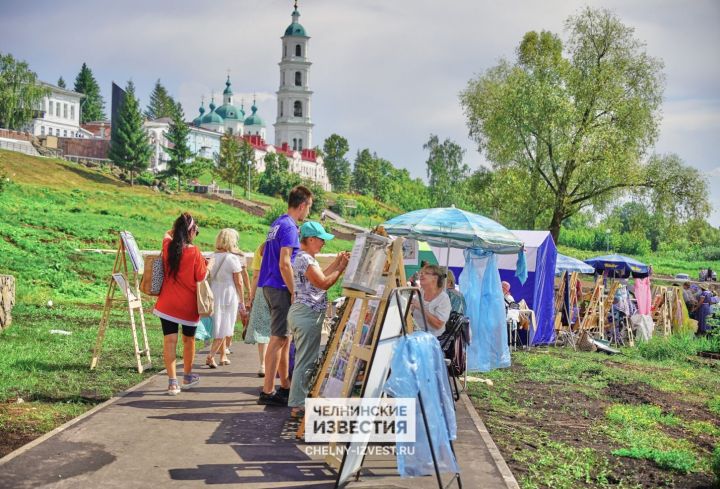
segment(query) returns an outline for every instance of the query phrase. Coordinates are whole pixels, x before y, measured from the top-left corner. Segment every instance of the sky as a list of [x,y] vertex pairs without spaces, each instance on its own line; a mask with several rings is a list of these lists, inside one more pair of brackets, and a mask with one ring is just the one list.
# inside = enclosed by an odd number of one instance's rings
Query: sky
[[[716,0],[604,0],[583,2],[566,0],[503,0],[455,0],[443,2],[427,0],[300,0],[300,22],[310,37],[309,58],[313,65],[308,79],[312,97],[313,145],[319,145],[333,132],[349,139],[351,161],[359,149],[368,148],[417,177],[425,178],[426,152],[421,148],[431,134],[454,140],[466,150],[465,162],[473,169],[488,163],[468,135],[466,120],[457,97],[470,80],[505,59],[513,60],[517,45],[526,31],[550,30],[567,40],[564,21],[586,5],[612,9],[646,46],[647,53],[663,61],[666,80],[660,134],[653,151],[657,153],[676,153],[688,164],[697,168],[708,178],[714,210],[709,222],[720,226],[720,162],[714,147],[720,136],[720,3]],[[58,1],[0,0],[0,51],[25,60],[42,80],[55,83],[61,75],[71,89],[82,62],[86,62],[99,82],[109,110],[111,81],[123,86],[132,78],[144,107],[157,78],[183,106],[188,120],[196,117],[201,97],[220,99],[228,69],[236,98],[244,98],[246,113],[256,93],[258,113],[265,121],[272,144],[281,51],[281,37],[291,21],[292,0],[217,0],[201,2],[184,0]]]

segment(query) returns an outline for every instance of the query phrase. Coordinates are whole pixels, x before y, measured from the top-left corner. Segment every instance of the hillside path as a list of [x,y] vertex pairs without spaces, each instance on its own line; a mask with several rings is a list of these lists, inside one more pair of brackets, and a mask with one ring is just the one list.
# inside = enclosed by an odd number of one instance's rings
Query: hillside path
[[[212,487],[275,488],[333,488],[337,473],[322,461],[322,455],[307,454],[307,445],[294,439],[296,424],[289,421],[289,409],[256,405],[261,380],[257,376],[257,350],[255,346],[235,343],[231,357],[232,365],[211,370],[203,366],[205,355],[200,351],[196,358],[196,372],[201,375],[201,382],[195,389],[182,392],[177,398],[166,395],[167,379],[164,374],[157,375],[73,422],[0,460],[0,487],[17,489],[41,487],[60,488],[129,488],[164,487],[183,488]],[[518,487],[481,422],[474,411],[467,412],[468,398],[457,403],[458,439],[455,446],[462,472],[463,487],[484,489]],[[397,475],[394,457],[367,457],[358,482],[350,482],[348,488],[437,488],[435,477],[402,479]],[[444,474],[445,484],[451,476]]]

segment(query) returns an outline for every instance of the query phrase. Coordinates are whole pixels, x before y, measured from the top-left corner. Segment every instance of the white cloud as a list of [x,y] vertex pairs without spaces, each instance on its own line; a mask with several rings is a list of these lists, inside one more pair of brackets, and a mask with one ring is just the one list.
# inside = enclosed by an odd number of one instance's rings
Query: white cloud
[[[448,3],[429,0],[300,0],[301,21],[311,38],[309,51],[313,66],[309,78],[313,95],[314,144],[335,131],[349,139],[352,153],[366,146],[417,176],[425,176],[423,144],[431,133],[451,138],[467,149],[467,161],[475,167],[484,161],[469,138],[457,96],[470,78],[496,64],[500,58],[511,58],[525,31],[550,30],[564,36],[564,20],[583,6],[574,0],[523,1],[457,0]],[[201,3],[189,0],[98,2],[82,0],[60,4],[46,0],[5,0],[0,18],[0,47],[29,62],[42,78],[53,82],[61,75],[71,84],[83,61],[92,68],[108,100],[111,79],[123,84],[132,77],[144,102],[158,77],[181,102],[188,117],[195,116],[203,94],[208,104],[211,91],[220,99],[229,68],[236,98],[244,97],[247,112],[253,93],[272,138],[282,34],[291,20],[291,0],[219,0]],[[587,0],[590,5],[612,8],[646,45],[648,53],[665,61],[667,98],[657,152],[676,152],[687,162],[707,173],[717,168],[716,145],[720,127],[720,62],[715,52],[720,42],[720,4],[715,0],[680,2],[673,0]],[[720,215],[715,214],[714,223],[720,223]]]

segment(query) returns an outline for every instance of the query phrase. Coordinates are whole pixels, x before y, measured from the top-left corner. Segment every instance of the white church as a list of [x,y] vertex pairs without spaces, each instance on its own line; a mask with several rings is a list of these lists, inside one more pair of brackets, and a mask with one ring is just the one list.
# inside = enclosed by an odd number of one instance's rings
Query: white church
[[[238,106],[234,96],[229,74],[226,81],[221,105],[217,107],[213,96],[206,110],[203,100],[200,106],[198,115],[192,122],[189,140],[191,150],[202,156],[211,157],[219,152],[221,135],[228,134],[246,141],[254,148],[256,168],[261,173],[265,168],[264,157],[270,153],[284,154],[289,161],[290,171],[316,183],[326,190],[332,190],[322,159],[312,147],[312,133],[313,125],[310,114],[312,91],[308,88],[311,63],[308,56],[309,37],[299,21],[300,15],[296,1],[291,21],[282,38],[282,50],[279,88],[277,92],[277,112],[274,127],[274,144],[267,143],[266,124],[259,114],[254,99],[248,115],[242,103]],[[145,122],[145,127],[155,148],[151,169],[157,171],[164,169],[168,156],[164,150],[167,146],[166,134],[170,123],[169,118]]]

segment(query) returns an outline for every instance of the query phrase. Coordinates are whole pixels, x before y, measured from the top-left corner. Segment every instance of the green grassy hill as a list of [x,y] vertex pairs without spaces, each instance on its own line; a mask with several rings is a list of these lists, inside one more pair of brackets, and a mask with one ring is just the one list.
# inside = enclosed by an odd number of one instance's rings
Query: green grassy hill
[[[75,251],[79,249],[116,249],[119,230],[127,230],[133,233],[141,249],[159,249],[162,236],[182,211],[190,211],[200,223],[201,231],[197,244],[204,250],[212,250],[217,232],[223,227],[232,227],[240,231],[240,248],[252,252],[264,238],[268,226],[263,219],[222,203],[190,194],[171,195],[155,192],[144,186],[132,187],[109,174],[64,161],[34,157],[0,150],[0,167],[4,167],[12,182],[0,196],[0,272],[15,275],[18,282],[18,303],[74,302],[101,303],[106,291],[105,281],[112,268],[114,256]],[[351,243],[336,240],[328,243],[324,251],[329,252],[350,248]]]

